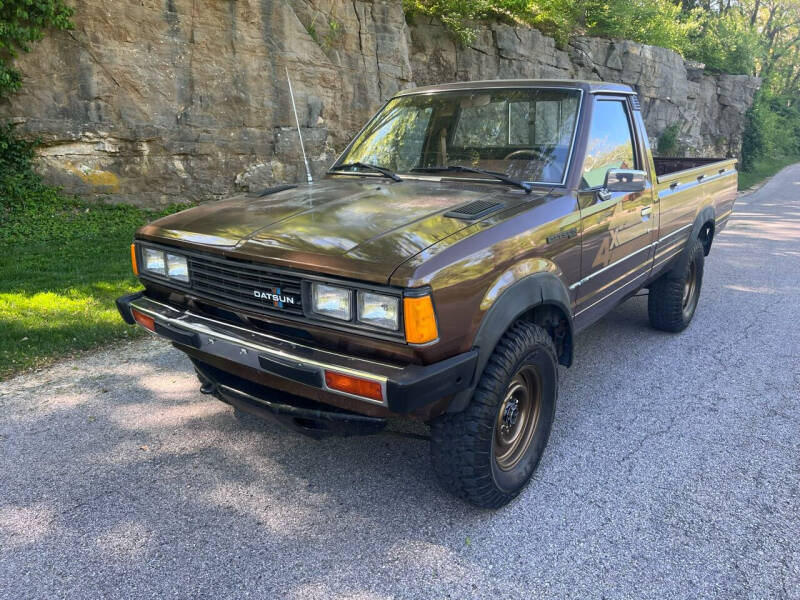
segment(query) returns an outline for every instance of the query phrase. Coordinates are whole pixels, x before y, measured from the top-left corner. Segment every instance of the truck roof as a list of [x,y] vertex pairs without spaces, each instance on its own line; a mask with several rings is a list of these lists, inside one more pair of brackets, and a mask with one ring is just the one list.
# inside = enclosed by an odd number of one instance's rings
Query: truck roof
[[609,82],[566,79],[500,79],[496,80],[490,80],[459,82],[413,88],[399,91],[396,96],[475,89],[510,88],[544,87],[580,89],[587,93],[610,92],[620,94],[635,95],[636,93],[629,85]]

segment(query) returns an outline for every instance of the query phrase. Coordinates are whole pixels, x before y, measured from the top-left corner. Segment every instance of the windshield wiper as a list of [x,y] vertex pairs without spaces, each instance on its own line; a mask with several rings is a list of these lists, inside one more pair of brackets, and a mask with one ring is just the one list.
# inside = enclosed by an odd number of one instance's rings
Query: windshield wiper
[[350,163],[336,165],[333,169],[335,172],[341,169],[354,168],[369,169],[380,173],[384,176],[390,178],[395,181],[400,182],[404,180],[401,178],[392,171],[386,168],[373,164],[361,162],[352,162]]
[[460,165],[448,165],[446,166],[418,167],[411,169],[412,171],[423,172],[445,172],[449,171],[458,172],[464,172],[480,174],[491,176],[503,182],[523,189],[529,195],[532,190],[531,184],[517,180],[499,172],[464,166]]

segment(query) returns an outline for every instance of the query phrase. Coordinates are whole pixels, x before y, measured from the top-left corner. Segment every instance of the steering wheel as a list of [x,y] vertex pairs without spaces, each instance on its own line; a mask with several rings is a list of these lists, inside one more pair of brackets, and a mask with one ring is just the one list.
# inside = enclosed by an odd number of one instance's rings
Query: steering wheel
[[541,154],[537,150],[529,149],[522,149],[513,151],[504,157],[503,160],[508,160],[516,158],[522,155],[527,155],[536,160],[541,160]]

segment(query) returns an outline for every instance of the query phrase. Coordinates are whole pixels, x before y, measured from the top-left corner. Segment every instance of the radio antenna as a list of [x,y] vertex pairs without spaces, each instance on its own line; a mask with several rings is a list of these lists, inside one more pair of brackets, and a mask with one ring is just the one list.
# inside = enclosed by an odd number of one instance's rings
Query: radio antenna
[[295,118],[298,136],[299,140],[307,177],[307,180],[309,184],[313,183],[311,172],[304,147],[303,139],[301,134],[300,125],[293,93],[292,85],[287,65],[285,68],[293,110]]

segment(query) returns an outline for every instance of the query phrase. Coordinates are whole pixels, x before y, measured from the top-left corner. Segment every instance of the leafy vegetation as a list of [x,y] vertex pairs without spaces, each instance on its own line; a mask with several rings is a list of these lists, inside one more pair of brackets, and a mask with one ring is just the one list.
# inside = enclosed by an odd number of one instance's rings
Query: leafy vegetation
[[114,299],[139,287],[131,271],[128,247],[136,228],[160,215],[128,206],[113,206],[83,201],[44,184],[32,169],[33,144],[19,140],[8,126],[0,127],[0,259],[0,379],[23,369],[43,364],[52,358],[91,348],[114,339],[139,334],[122,322],[114,306]]
[[47,28],[66,29],[72,28],[72,10],[61,0],[0,0],[0,99],[15,91],[21,86],[21,76],[18,70],[13,67],[12,61],[19,51],[29,51],[32,43],[41,40]]
[[767,158],[759,158],[753,161],[748,170],[739,172],[739,190],[746,190],[770,177],[774,175],[785,167],[798,162],[798,155],[794,156],[775,156]]
[[669,126],[663,131],[658,140],[657,148],[657,152],[659,156],[667,157],[672,156],[677,156],[682,153],[678,137],[679,131],[679,124],[674,124]]
[[[114,298],[135,288],[135,280],[130,270],[127,246],[135,228],[153,217],[144,211],[130,207],[118,207],[87,203],[61,193],[57,188],[43,184],[33,169],[34,143],[20,138],[10,124],[0,124],[0,379],[22,369],[40,364],[51,358],[96,345],[124,335],[131,335],[114,310]],[[21,87],[22,76],[12,63],[20,51],[30,51],[31,44],[42,38],[46,28],[70,29],[72,11],[60,0],[0,0],[0,98],[6,97]]]

